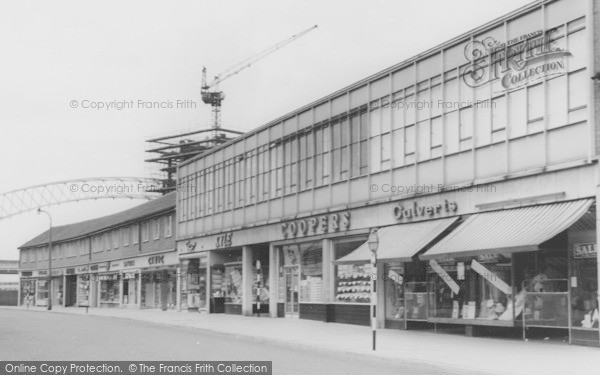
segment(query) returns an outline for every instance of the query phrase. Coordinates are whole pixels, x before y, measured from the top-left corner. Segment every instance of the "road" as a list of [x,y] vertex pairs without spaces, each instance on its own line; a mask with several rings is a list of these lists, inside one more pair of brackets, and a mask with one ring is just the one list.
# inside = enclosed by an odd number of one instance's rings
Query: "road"
[[260,341],[188,328],[173,327],[124,319],[94,316],[51,313],[40,311],[0,310],[0,360],[137,360],[237,360],[262,360],[273,361],[273,374],[408,374],[412,375],[431,374],[447,374],[450,372],[421,366],[417,366],[384,359],[320,350],[270,342]]

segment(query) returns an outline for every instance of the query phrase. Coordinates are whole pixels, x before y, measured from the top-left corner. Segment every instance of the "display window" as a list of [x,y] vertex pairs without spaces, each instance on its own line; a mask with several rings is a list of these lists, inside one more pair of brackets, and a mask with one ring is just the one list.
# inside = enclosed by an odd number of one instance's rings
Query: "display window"
[[[336,264],[334,273],[335,277],[335,302],[358,303],[370,303],[371,281],[371,277],[376,277],[373,274],[370,262],[358,262],[350,264]],[[340,259],[354,251],[366,241],[366,238],[356,238],[337,241],[333,243],[335,255],[335,260]]]
[[48,281],[45,279],[39,279],[38,281],[37,279],[36,289],[36,293],[35,302],[36,306],[46,306],[48,299]]
[[253,276],[253,291],[252,302],[254,303],[258,300],[261,305],[268,306],[269,300],[269,254],[268,250],[253,249],[253,270],[252,268]]
[[299,282],[300,286],[300,302],[322,302],[323,259],[322,244],[320,240],[319,242],[315,242],[296,245],[299,249],[301,261],[300,274],[300,278]]
[[571,323],[573,327],[585,329],[599,329],[598,281],[597,247],[595,243],[577,243],[573,245],[571,253],[571,275],[570,279],[571,293]]
[[523,293],[523,322],[524,326],[567,328],[569,324],[568,316],[569,312],[568,299],[568,264],[566,244],[561,236],[551,242],[554,246],[549,249],[544,249],[537,252],[524,253],[515,255],[515,268],[516,280],[521,283],[521,290],[519,294]]
[[515,304],[513,300],[512,271],[512,259],[511,255],[491,254],[474,257],[451,259],[433,260],[429,262],[429,271],[432,292],[429,309],[431,317],[454,319],[512,321],[515,316],[519,315],[523,307],[523,292],[517,295]]
[[64,295],[63,288],[63,280],[62,276],[60,277],[53,277],[52,280],[52,292],[53,304],[59,305],[63,305],[63,299]]
[[205,262],[201,267],[200,263],[200,259],[192,259],[182,262],[181,293],[181,309],[206,309],[206,276],[207,272]]
[[384,281],[385,295],[385,318],[388,320],[404,320],[405,312],[404,289],[404,268],[403,263],[384,263],[385,271],[384,272],[385,277]]
[[90,306],[90,276],[86,274],[82,274],[77,276],[77,304],[80,306]]
[[241,262],[234,262],[230,263],[224,264],[224,272],[222,282],[222,289],[226,298],[225,302],[229,303],[240,304],[242,303],[243,297],[242,281],[243,269]]
[[32,279],[21,279],[21,305],[33,305],[35,300],[36,290],[36,280]]
[[138,304],[138,293],[139,273],[135,272],[128,272],[123,274],[123,304]]
[[168,310],[176,307],[176,270],[160,270],[162,271],[142,272],[141,277],[141,282],[142,286],[141,293],[141,307],[143,308]]
[[118,274],[113,274],[109,275],[99,275],[100,287],[100,302],[105,303],[118,304],[119,302],[120,291],[119,280]]

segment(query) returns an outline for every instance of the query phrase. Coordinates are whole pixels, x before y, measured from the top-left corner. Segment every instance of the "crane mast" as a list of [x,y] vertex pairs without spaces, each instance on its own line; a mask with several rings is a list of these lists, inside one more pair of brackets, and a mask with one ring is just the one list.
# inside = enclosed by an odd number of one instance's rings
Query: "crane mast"
[[229,78],[254,64],[256,62],[262,59],[318,27],[315,25],[287,39],[272,46],[257,54],[239,62],[226,70],[215,76],[209,84],[206,76],[207,74],[206,67],[203,67],[202,74],[202,78],[201,97],[203,102],[212,106],[212,127],[215,132],[221,127],[221,104],[225,97],[224,93],[219,90],[219,84]]

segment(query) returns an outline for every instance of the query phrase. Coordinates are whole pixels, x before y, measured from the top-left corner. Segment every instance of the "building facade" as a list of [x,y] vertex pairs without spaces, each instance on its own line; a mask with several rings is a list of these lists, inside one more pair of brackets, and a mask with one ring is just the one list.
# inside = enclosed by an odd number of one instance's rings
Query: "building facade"
[[20,284],[19,303],[47,307],[49,292],[52,298],[52,305],[67,306],[148,308],[163,309],[173,309],[177,307],[178,269],[179,261],[175,246],[175,194],[171,193],[155,200],[119,213],[87,221],[52,228],[52,269],[48,269],[48,230],[20,247]]
[[[182,270],[181,307],[245,315],[266,311],[272,316],[369,325],[370,281],[376,279],[377,320],[380,327],[403,328],[426,326],[463,328],[467,334],[500,330],[533,334],[538,330],[567,332],[572,343],[599,345],[598,300],[597,214],[599,132],[599,11],[597,2],[586,0],[546,0],[533,3],[295,111],[179,166],[177,201],[177,244]],[[365,242],[371,230],[376,229],[379,241],[377,268],[369,266],[370,252]]]

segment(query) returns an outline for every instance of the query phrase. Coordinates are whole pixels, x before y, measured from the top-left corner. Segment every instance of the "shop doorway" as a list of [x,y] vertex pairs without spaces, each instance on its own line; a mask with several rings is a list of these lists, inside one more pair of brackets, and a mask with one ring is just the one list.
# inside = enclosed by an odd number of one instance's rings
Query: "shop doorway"
[[65,306],[75,306],[76,302],[77,288],[77,275],[67,275],[66,278],[66,283],[64,287],[65,293]]
[[295,266],[296,267],[284,267],[285,296],[285,300],[284,307],[285,317],[290,318],[298,318],[299,312],[299,305],[298,301],[299,293],[299,268]]

